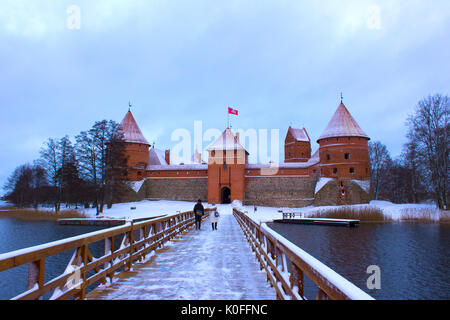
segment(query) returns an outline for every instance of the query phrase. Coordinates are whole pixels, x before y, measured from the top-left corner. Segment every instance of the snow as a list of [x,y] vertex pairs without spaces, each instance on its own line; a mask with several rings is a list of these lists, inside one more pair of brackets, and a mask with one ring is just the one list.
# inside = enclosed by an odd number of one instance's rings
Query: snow
[[152,147],[149,151],[149,165],[168,165],[165,158],[165,151],[159,149],[153,148]]
[[126,183],[130,186],[131,190],[132,188],[137,194],[144,183],[145,181],[145,179],[144,179],[140,181],[130,181]]
[[266,280],[265,270],[260,270],[258,261],[252,253],[251,248],[233,215],[231,205],[217,205],[220,215],[217,231],[212,231],[211,224],[206,221],[202,224],[201,230],[192,230],[164,245],[164,252],[156,253],[149,262],[133,266],[136,272],[132,276],[98,288],[93,294],[92,298],[97,299],[116,300],[114,299],[177,300],[261,300],[275,299],[275,291]]
[[366,193],[370,193],[370,180],[350,180],[353,182],[359,185],[363,191],[364,190]]
[[205,164],[186,164],[182,165],[180,164],[178,165],[150,165],[146,168],[149,170],[159,171],[168,170],[207,170],[209,165]]
[[[143,200],[144,201],[115,204],[109,209],[105,208],[100,217],[119,219],[127,219],[127,220],[165,215],[174,215],[180,212],[191,211],[193,208],[196,202],[161,200],[157,201]],[[89,217],[96,217],[96,208],[91,208],[89,209],[78,209]],[[204,203],[204,207],[212,207],[209,205]],[[132,207],[136,209],[131,210]]]
[[315,191],[314,195],[315,194],[317,194],[328,182],[334,180],[331,178],[321,177],[316,184]]
[[13,206],[11,204],[5,201],[1,200],[0,201],[0,207],[4,207]]
[[359,126],[351,115],[347,109],[344,104],[341,103],[324,131],[319,138],[318,141],[326,138],[335,137],[348,137],[353,136],[358,137],[369,138]]
[[125,142],[133,143],[137,143],[141,144],[150,145],[143,135],[132,114],[130,110],[121,122],[120,127],[122,130],[123,134],[123,138]]
[[207,151],[220,150],[245,150],[245,148],[239,143],[238,139],[228,127],[222,134],[222,135],[206,148]]
[[[359,204],[347,206],[354,208],[363,208],[372,207],[380,209],[386,217],[399,221],[402,217],[409,213],[414,214],[415,209],[426,209],[435,213],[435,219],[438,220],[439,209],[433,204],[395,204],[391,202],[374,200],[367,204]],[[281,219],[282,217],[281,209],[284,212],[291,212],[302,213],[306,217],[310,214],[318,211],[319,210],[326,210],[340,208],[342,206],[319,206],[321,207],[310,206],[299,208],[277,207],[270,207],[256,206],[257,210],[253,211],[255,206],[242,206],[241,209],[248,212],[248,214],[251,218],[259,223],[271,221],[274,219]]]
[[313,268],[323,277],[329,280],[333,285],[339,289],[353,300],[373,300],[373,298],[364,292],[359,288],[312,256],[282,236],[271,229],[264,223],[260,226],[264,231],[268,232],[309,265]]

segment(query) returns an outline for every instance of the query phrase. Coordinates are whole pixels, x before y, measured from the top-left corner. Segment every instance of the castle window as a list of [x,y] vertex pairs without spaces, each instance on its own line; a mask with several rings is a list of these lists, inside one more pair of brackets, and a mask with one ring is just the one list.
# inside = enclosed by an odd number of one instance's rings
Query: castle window
[[189,175],[189,171],[188,172],[187,170],[186,175]]
[[349,171],[352,175],[353,174],[355,173],[355,169],[354,168],[350,168]]
[[330,160],[331,158],[329,154],[327,154],[327,160]]
[[142,172],[140,171],[138,171],[137,174],[139,177],[142,176]]
[[333,168],[333,174],[337,174],[338,173],[338,169],[337,168]]
[[214,158],[215,154],[215,152],[214,149],[211,153],[211,157],[212,155]]
[[345,154],[345,159],[348,159],[346,160],[350,159],[350,154],[348,153]]

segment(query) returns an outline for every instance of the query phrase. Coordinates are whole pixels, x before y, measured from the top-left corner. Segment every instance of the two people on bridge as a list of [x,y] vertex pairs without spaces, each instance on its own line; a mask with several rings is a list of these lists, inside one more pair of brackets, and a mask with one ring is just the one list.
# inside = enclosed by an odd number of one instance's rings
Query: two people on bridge
[[[201,229],[201,225],[202,219],[203,216],[205,211],[203,206],[201,200],[199,199],[193,209],[195,216],[195,221],[196,229],[199,230]],[[217,225],[219,217],[219,212],[215,209],[213,213],[212,210],[209,215],[209,219],[211,223],[212,227],[212,230],[217,230]]]

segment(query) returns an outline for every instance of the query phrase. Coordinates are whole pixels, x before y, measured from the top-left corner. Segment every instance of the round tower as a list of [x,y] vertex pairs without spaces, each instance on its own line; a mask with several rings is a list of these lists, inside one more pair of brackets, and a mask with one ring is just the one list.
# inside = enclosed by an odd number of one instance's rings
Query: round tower
[[124,151],[127,161],[126,168],[123,169],[122,175],[125,179],[133,181],[138,181],[145,178],[146,169],[149,163],[149,149],[150,145],[143,135],[132,114],[129,110],[120,125],[120,129],[123,133]]
[[[359,126],[342,102],[339,106],[325,130],[317,141],[319,144],[320,168],[321,176],[329,178],[344,179],[366,180],[370,178],[370,171],[368,142],[370,139]],[[343,184],[339,180],[338,184]]]

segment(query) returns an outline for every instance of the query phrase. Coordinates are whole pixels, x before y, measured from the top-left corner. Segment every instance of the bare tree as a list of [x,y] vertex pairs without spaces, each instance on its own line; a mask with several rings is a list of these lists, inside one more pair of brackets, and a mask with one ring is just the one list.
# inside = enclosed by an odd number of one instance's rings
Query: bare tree
[[108,121],[104,120],[95,123],[89,131],[80,133],[76,138],[76,151],[80,166],[81,175],[95,187],[95,204],[97,211],[97,215],[102,212],[106,201],[108,206],[112,206],[112,200],[114,191],[120,179],[114,173],[119,164],[122,163],[123,151],[122,135],[118,131],[118,124],[113,121]]
[[97,210],[97,215],[99,214],[98,197],[99,163],[98,158],[98,150],[96,149],[94,139],[91,132],[84,131],[76,136],[76,140],[75,149],[79,165],[80,173],[84,180],[88,182],[91,185],[94,192],[94,204]]
[[45,169],[36,163],[34,165],[26,164],[17,167],[7,180],[4,188],[7,192],[6,199],[19,207],[26,207],[32,205],[36,210],[39,204],[44,200],[41,193],[41,189],[46,186]]
[[369,142],[369,154],[371,169],[371,178],[372,188],[374,195],[374,199],[377,200],[379,196],[380,188],[382,184],[387,178],[387,168],[389,161],[391,161],[389,153],[387,147],[379,141]]
[[[41,156],[41,159],[47,173],[47,177],[49,182],[56,192],[59,188],[59,183],[58,172],[60,168],[58,158],[59,158],[58,151],[58,143],[54,138],[49,138],[44,144],[40,152]],[[55,212],[58,213],[60,208],[60,198],[58,194],[55,194],[53,202],[55,208]]]
[[449,172],[449,147],[450,143],[449,138],[449,132],[450,126],[449,122],[450,106],[450,102],[448,97],[437,94],[419,101],[414,114],[408,118],[409,132],[410,141],[415,141],[420,151],[425,166],[430,176],[430,180],[437,205],[442,209],[448,208]]

